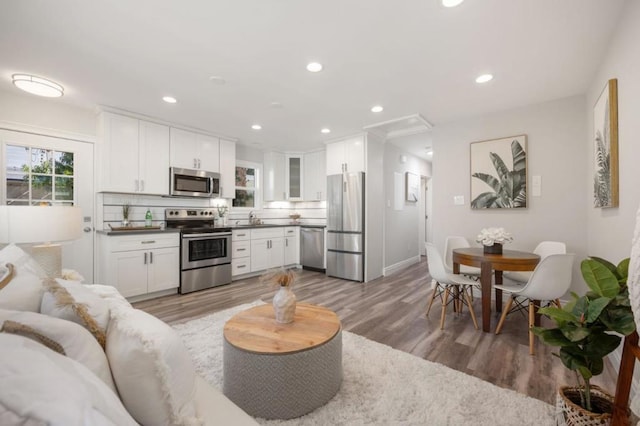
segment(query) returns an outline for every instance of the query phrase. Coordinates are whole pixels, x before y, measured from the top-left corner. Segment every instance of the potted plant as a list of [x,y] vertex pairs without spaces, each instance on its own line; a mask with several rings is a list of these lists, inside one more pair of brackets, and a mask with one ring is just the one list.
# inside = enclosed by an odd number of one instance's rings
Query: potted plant
[[533,332],[541,338],[545,344],[560,347],[558,355],[565,367],[575,372],[578,382],[578,387],[561,387],[558,392],[558,403],[568,424],[591,424],[584,418],[592,418],[595,424],[602,424],[610,420],[613,398],[596,386],[591,384],[591,378],[603,372],[605,357],[619,346],[622,339],[620,335],[627,336],[636,329],[630,304],[627,283],[629,259],[624,259],[617,266],[601,258],[591,257],[581,261],[581,273],[590,290],[583,297],[572,293],[573,299],[562,308],[550,307],[539,309],[539,313],[546,315],[555,322],[555,328],[533,327]]

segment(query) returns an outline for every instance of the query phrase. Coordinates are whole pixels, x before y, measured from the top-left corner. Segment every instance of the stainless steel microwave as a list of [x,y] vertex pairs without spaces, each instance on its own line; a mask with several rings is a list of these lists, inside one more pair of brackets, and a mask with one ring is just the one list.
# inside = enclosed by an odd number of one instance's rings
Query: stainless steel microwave
[[212,198],[219,197],[220,193],[220,177],[219,173],[198,170],[170,167],[170,196],[178,196]]

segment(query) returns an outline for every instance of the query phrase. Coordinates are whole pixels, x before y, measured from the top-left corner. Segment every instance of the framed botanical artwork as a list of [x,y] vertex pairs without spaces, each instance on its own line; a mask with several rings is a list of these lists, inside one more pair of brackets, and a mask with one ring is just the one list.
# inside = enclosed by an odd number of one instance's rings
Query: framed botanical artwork
[[420,184],[420,178],[418,175],[411,172],[406,172],[405,177],[405,186],[406,190],[405,193],[405,197],[406,201],[413,202],[417,202],[419,198]]
[[470,143],[471,203],[471,209],[502,209],[527,208],[527,141],[526,134],[498,139]]
[[619,203],[618,180],[618,121],[617,98],[617,79],[610,79],[600,95],[594,107],[594,207],[618,207]]

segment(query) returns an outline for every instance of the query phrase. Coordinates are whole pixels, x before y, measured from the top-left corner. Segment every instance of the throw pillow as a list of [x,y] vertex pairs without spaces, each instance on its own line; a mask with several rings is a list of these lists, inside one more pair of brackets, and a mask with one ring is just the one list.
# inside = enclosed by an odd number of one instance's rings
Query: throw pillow
[[113,392],[117,392],[106,355],[91,333],[81,326],[73,322],[60,319],[41,314],[30,312],[23,312],[0,309],[0,331],[7,333],[18,334],[36,340],[50,348],[79,362],[89,369],[107,385]]
[[14,275],[14,268],[13,264],[7,262],[4,264],[0,264],[0,290],[3,288],[10,282]]
[[131,308],[132,306],[119,292],[115,287],[106,285],[96,284],[83,284],[84,287],[90,290],[108,302],[109,306],[112,307],[115,305],[124,307]]
[[94,336],[103,348],[105,347],[106,331],[109,321],[109,307],[107,302],[78,282],[55,279],[47,279],[44,284],[45,292],[43,296],[40,310],[43,314],[75,322],[87,328]]
[[136,309],[120,307],[112,309],[107,338],[106,352],[118,390],[125,406],[131,415],[142,425],[182,425],[197,424],[199,420],[196,415],[195,400],[195,382],[196,374],[191,358],[177,333],[169,326],[151,315]]
[[13,278],[2,288],[0,288],[0,308],[26,311],[39,312],[41,299],[43,292],[41,281],[46,275],[40,266],[25,252],[13,243],[0,250],[0,264],[6,265],[8,263],[13,264]]
[[0,394],[0,423],[5,424],[95,425],[135,425],[136,423],[127,412],[118,398],[103,382],[84,366],[72,359],[59,354],[32,340],[19,336],[0,333],[0,380],[3,390]]

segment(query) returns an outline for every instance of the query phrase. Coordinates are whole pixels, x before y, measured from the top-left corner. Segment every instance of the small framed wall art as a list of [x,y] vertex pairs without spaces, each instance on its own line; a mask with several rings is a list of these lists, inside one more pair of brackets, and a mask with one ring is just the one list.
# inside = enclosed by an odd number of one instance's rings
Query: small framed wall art
[[498,139],[470,143],[471,204],[471,209],[504,209],[527,208],[527,141],[526,134]]
[[413,202],[417,202],[419,198],[420,184],[420,176],[411,172],[405,172],[405,184],[406,192],[405,197],[406,201]]
[[607,82],[594,107],[594,206],[603,208],[618,207],[619,203],[618,178],[618,121],[617,98],[617,79],[612,79]]

